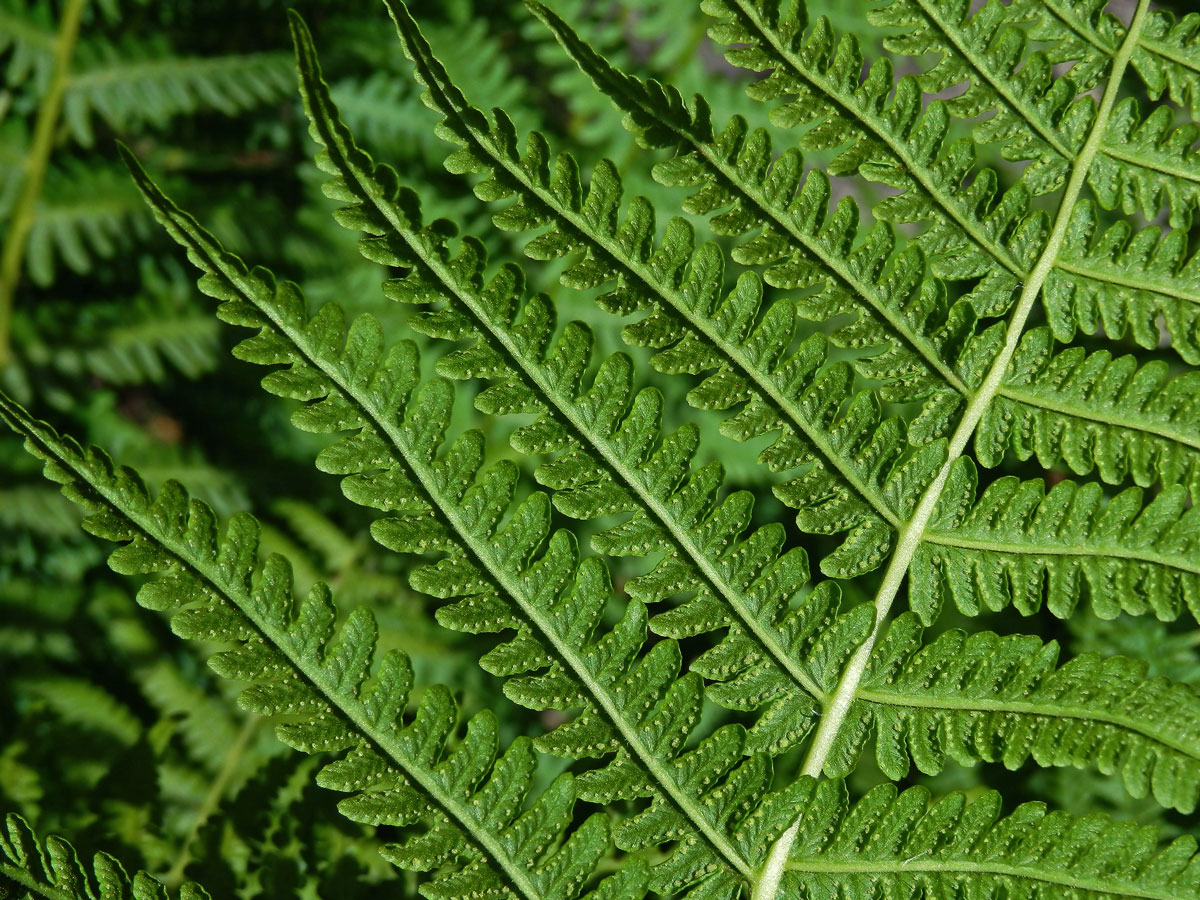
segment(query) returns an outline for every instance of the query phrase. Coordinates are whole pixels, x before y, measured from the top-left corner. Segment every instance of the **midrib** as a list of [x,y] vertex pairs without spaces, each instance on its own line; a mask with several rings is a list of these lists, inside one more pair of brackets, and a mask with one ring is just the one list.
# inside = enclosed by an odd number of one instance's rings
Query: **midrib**
[[[872,652],[943,491],[953,462],[962,455],[990,402],[997,393],[1041,288],[1053,267],[1091,163],[1097,153],[1125,71],[1144,24],[1150,0],[1139,0],[1135,14],[1115,59],[1096,115],[1084,145],[1072,164],[1071,175],[1059,205],[1052,230],[1034,268],[1026,280],[1018,305],[1007,327],[1004,344],[952,435],[945,463],[923,495],[911,519],[900,530],[896,547],[875,598],[875,624],[871,633],[849,661],[834,692],[827,701],[802,770],[803,774],[818,778],[841,730],[866,670]],[[774,843],[753,892],[753,900],[776,900],[789,854],[799,830],[799,819]]]

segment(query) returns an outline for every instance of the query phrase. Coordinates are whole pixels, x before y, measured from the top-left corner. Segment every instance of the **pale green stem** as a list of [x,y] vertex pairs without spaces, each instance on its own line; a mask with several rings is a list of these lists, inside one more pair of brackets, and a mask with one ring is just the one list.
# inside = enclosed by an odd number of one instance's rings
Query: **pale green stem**
[[183,882],[185,869],[192,859],[191,848],[204,824],[217,809],[223,799],[241,760],[255,735],[262,720],[258,715],[248,715],[235,741],[226,754],[220,769],[211,783],[197,811],[192,824],[171,867],[162,879],[167,888],[175,889]]
[[[896,548],[875,599],[875,623],[871,633],[850,659],[836,689],[828,698],[802,771],[804,775],[819,777],[840,732],[866,670],[872,652],[944,488],[954,461],[961,456],[988,406],[997,393],[1043,283],[1053,267],[1091,163],[1097,153],[1127,65],[1137,43],[1149,6],[1149,0],[1140,0],[1135,15],[1116,57],[1087,141],[1073,162],[1071,175],[1057,211],[1054,226],[1039,259],[1024,284],[1018,305],[1007,327],[1005,343],[975,395],[971,399],[949,443],[946,461],[923,495],[911,519],[899,531]],[[787,860],[801,823],[798,818],[773,845],[753,891],[753,900],[776,900]]]
[[69,67],[87,0],[67,0],[60,22],[55,47],[53,70],[47,91],[41,102],[34,129],[33,138],[26,164],[25,179],[10,221],[6,240],[0,258],[0,370],[11,360],[11,327],[15,290],[20,277],[26,244],[33,224],[35,208],[41,190],[52,149],[54,136],[68,79]]

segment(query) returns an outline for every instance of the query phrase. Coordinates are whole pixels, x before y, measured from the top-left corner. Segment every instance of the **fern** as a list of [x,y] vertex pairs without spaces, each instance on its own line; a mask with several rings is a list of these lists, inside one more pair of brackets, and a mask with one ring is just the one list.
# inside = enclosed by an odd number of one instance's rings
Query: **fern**
[[[43,897],[52,900],[106,900],[118,897],[130,897],[134,900],[165,900],[169,896],[163,885],[144,872],[138,872],[131,880],[116,858],[104,853],[97,853],[91,867],[83,866],[71,844],[53,835],[40,843],[20,816],[9,815],[0,836],[0,888],[6,888],[5,897]],[[190,882],[183,885],[177,895],[182,900],[207,900],[209,894],[196,884]]]
[[[439,116],[447,167],[486,202],[500,231],[525,235],[523,264],[488,257],[507,244],[423,214],[426,146],[404,172],[373,162],[334,103],[362,99],[344,82],[332,92],[297,14],[291,16],[303,105],[335,217],[382,280],[412,338],[393,343],[370,311],[348,317],[336,302],[311,305],[294,283],[247,265],[121,152],[153,214],[201,272],[220,319],[255,332],[233,349],[239,361],[274,367],[263,379],[376,539],[518,712],[509,744],[491,711],[470,718],[463,737],[448,688],[428,687],[407,712],[414,675],[397,650],[374,662],[377,620],[365,607],[348,613],[341,628],[320,568],[353,587],[364,545],[330,519],[287,499],[273,507],[324,560],[299,567],[307,598],[294,603],[291,569],[277,554],[258,561],[259,526],[243,515],[222,529],[172,481],[158,495],[4,399],[4,419],[90,514],[84,526],[119,543],[117,571],[156,576],[138,595],[182,636],[234,644],[210,660],[220,675],[253,682],[239,700],[294,748],[342,754],[314,775],[353,822],[379,828],[384,858],[416,872],[426,897],[1199,897],[1200,708],[1183,616],[1200,622],[1200,292],[1188,230],[1200,199],[1197,24],[1139,3],[1127,22],[1099,2],[888,0],[867,14],[891,56],[875,60],[797,0],[704,0],[732,64],[765,73],[749,95],[773,103],[768,128],[700,96],[625,72],[553,9],[525,0],[533,16],[623,117],[664,189],[627,199],[620,165],[601,159],[589,168],[502,109],[482,113],[454,80],[403,0],[385,0],[424,101]],[[1079,817],[991,792],[952,764],[1087,769],[1115,807],[1151,817],[1165,832],[1084,808]],[[629,352],[612,352],[599,317],[569,319],[557,282],[619,318]],[[754,447],[762,480],[742,485],[725,474],[723,436]],[[45,680],[65,716],[116,702],[84,685]],[[1117,640],[1079,623],[1154,615],[1119,656]],[[1182,654],[1152,673],[1146,641]],[[608,45],[624,26],[602,15],[597,42]],[[473,403],[480,428],[466,424],[458,393]]]
[[[233,642],[237,648],[214,655],[210,663],[221,676],[254,683],[241,694],[240,703],[251,712],[289,717],[276,730],[285,743],[307,752],[347,750],[349,754],[322,769],[321,784],[352,794],[340,804],[346,816],[369,823],[403,825],[429,820],[430,828],[403,843],[387,845],[383,853],[394,862],[423,871],[459,861],[464,865],[459,872],[441,871],[428,896],[460,897],[463,890],[491,892],[510,890],[525,897],[575,897],[606,841],[605,817],[593,814],[562,847],[553,847],[569,823],[574,791],[571,776],[560,777],[529,812],[521,813],[535,762],[528,740],[518,740],[497,760],[495,717],[484,713],[471,720],[463,740],[451,751],[446,746],[458,724],[452,698],[445,689],[428,689],[410,722],[401,721],[413,683],[408,658],[393,650],[367,680],[375,645],[374,619],[361,608],[335,632],[330,591],[319,583],[294,609],[289,564],[277,555],[257,564],[258,523],[248,516],[233,519],[220,536],[210,508],[192,501],[177,483],[169,483],[155,499],[132,470],[116,469],[101,452],[81,450],[7,401],[0,401],[5,422],[25,436],[29,450],[46,462],[47,474],[93,514],[84,522],[90,533],[127,542],[110,557],[110,565],[126,574],[160,574],[139,592],[139,602],[148,608],[174,611],[172,629],[187,638]],[[627,896],[637,881],[637,867],[631,867],[595,895],[596,899]]]

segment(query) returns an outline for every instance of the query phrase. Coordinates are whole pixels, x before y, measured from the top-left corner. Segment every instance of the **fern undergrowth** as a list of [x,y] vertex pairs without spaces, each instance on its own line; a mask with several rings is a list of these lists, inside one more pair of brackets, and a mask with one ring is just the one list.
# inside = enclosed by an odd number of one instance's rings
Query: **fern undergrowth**
[[[242,260],[155,182],[128,148],[120,152],[155,219],[184,250],[221,322],[253,332],[232,349],[238,361],[271,368],[260,383],[284,402],[312,452],[427,602],[405,605],[394,579],[354,574],[365,549],[285,497],[277,504],[336,574],[332,590],[296,546],[243,512],[223,520],[173,479],[157,489],[0,396],[0,415],[85,515],[84,529],[118,545],[108,565],[140,580],[137,601],[198,647],[246,714],[243,743],[266,718],[283,743],[313,757],[296,778],[336,793],[356,851],[377,851],[428,898],[780,900],[1199,898],[1200,713],[1193,640],[1200,608],[1200,271],[1192,225],[1200,200],[1200,15],[1092,0],[885,0],[861,5],[862,32],[883,37],[880,55],[801,0],[705,0],[655,52],[695,65],[705,28],[749,79],[743,113],[722,87],[709,98],[625,69],[570,18],[577,5],[526,1],[528,19],[589,81],[640,149],[627,160],[578,157],[454,81],[403,0],[384,0],[453,177],[467,181],[480,204],[458,224],[423,213],[424,173],[374,162],[345,122],[386,130],[361,109],[342,116],[302,17],[290,14],[301,96],[325,196],[376,272],[408,335],[396,340],[376,315],[306,299],[298,285]],[[111,856],[97,856],[94,890],[65,841],[38,842],[16,816],[0,840],[0,876],[33,897],[164,896],[148,874],[129,881]],[[483,674],[440,673],[437,683],[376,622],[399,614],[411,638],[454,631]],[[464,683],[476,677],[499,686],[494,708],[459,711]],[[163,881],[178,887],[204,831],[202,815]],[[654,200],[626,191],[631,169],[653,175]],[[1030,775],[960,781],[965,768]],[[240,771],[232,755],[210,808]],[[1088,805],[1083,784],[1122,799]]]

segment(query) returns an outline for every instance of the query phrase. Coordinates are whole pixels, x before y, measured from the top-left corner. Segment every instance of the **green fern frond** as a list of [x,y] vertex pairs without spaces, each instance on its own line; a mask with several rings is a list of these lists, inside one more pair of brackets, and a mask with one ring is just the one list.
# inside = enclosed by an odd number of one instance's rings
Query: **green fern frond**
[[888,400],[925,400],[925,414],[914,423],[909,437],[922,444],[943,433],[978,376],[973,358],[993,352],[989,344],[996,334],[974,335],[976,309],[989,309],[1007,303],[1016,282],[990,271],[967,299],[951,306],[941,285],[926,281],[924,261],[917,249],[895,254],[896,238],[886,225],[879,225],[860,237],[856,203],[847,197],[830,214],[831,183],[823,172],[811,169],[804,178],[802,155],[793,147],[777,157],[765,129],[749,131],[744,119],[736,115],[720,133],[713,137],[703,99],[697,97],[691,110],[675,89],[626,76],[593,51],[559,16],[539,2],[529,5],[597,86],[626,113],[626,123],[646,146],[680,146],[682,153],[655,166],[655,178],[665,185],[697,188],[682,206],[686,213],[709,216],[717,234],[750,238],[734,246],[733,260],[748,266],[763,266],[766,283],[787,290],[819,289],[795,300],[800,316],[823,323],[851,313],[857,320],[834,328],[830,338],[836,346],[877,352],[858,356],[853,365],[862,376],[884,383],[881,395]]
[[1036,328],[1024,335],[998,393],[981,421],[973,443],[978,460],[988,468],[999,466],[1007,450],[1022,461],[1034,456],[1047,469],[1063,461],[1077,475],[1097,474],[1102,481],[1116,486],[1131,480],[1141,487],[1183,485],[1191,496],[1200,496],[1200,377],[1193,371],[1169,378],[1170,367],[1160,359],[1141,365],[1132,354],[1115,358],[1105,349],[1089,353],[1077,346],[1055,353],[1053,340],[1047,328]]
[[7,53],[8,57],[4,70],[4,84],[12,86],[19,85],[32,77],[41,89],[49,78],[56,38],[56,31],[52,8],[44,4],[30,4],[23,0],[5,0],[0,5],[0,53]]
[[[597,559],[580,560],[572,537],[565,531],[550,532],[550,502],[538,492],[513,505],[517,469],[506,460],[482,467],[482,437],[474,430],[462,434],[440,456],[435,449],[444,442],[453,393],[445,380],[419,381],[415,346],[402,342],[385,353],[378,322],[363,314],[347,330],[338,307],[328,304],[309,320],[294,284],[272,285],[261,270],[248,271],[137,173],[140,184],[161,220],[206,274],[201,288],[226,302],[219,313],[226,321],[264,329],[237,348],[239,358],[261,364],[291,364],[263,379],[267,390],[295,399],[318,400],[292,417],[299,428],[321,432],[358,431],[320,453],[319,468],[343,476],[343,491],[354,501],[392,514],[371,527],[376,540],[399,553],[444,552],[444,559],[417,569],[410,583],[433,597],[457,601],[439,610],[438,621],[449,628],[476,633],[515,629],[516,636],[489,652],[481,662],[488,671],[506,678],[505,693],[516,702],[535,709],[583,709],[575,718],[536,741],[540,749],[575,758],[616,755],[606,768],[580,784],[581,795],[592,799],[649,796],[652,802],[644,817],[625,824],[616,835],[618,846],[631,851],[689,836],[665,862],[655,867],[652,887],[686,887],[716,868],[716,883],[732,886],[755,869],[763,847],[740,840],[734,833],[743,811],[735,798],[766,791],[770,767],[761,756],[742,761],[744,731],[732,725],[704,739],[695,751],[685,751],[685,741],[697,722],[703,691],[698,675],[680,676],[681,654],[675,641],[661,640],[645,652],[648,616],[642,603],[633,601],[612,631],[593,634],[611,591],[607,569]],[[309,94],[318,133],[333,153],[348,154],[341,126],[324,116],[329,98],[323,87]],[[375,254],[392,258],[386,240],[377,239]],[[370,163],[355,149],[348,157],[356,168]],[[396,175],[378,167],[373,174],[384,183]]]
[[[1062,43],[1053,58],[1042,51],[1028,52],[1024,31],[1014,26],[1030,15],[1028,4],[989,3],[973,14],[966,3],[934,3],[927,0],[896,0],[870,13],[873,23],[902,32],[885,42],[889,49],[916,58],[927,52],[941,58],[918,78],[923,91],[932,94],[964,81],[969,87],[946,105],[950,114],[969,118],[991,109],[995,115],[972,130],[978,143],[998,142],[1006,159],[1031,162],[1020,178],[1036,195],[1065,185],[1066,174],[1093,125],[1097,107],[1093,99],[1076,95],[1095,86],[1091,74],[1104,68],[1089,65],[1081,86],[1072,74],[1055,79],[1051,63],[1065,61]],[[1161,207],[1169,207],[1172,227],[1188,227],[1200,193],[1200,172],[1190,151],[1198,127],[1190,123],[1175,128],[1170,108],[1160,107],[1143,117],[1132,97],[1117,106],[1108,122],[1087,178],[1105,208],[1141,209],[1151,219]],[[790,35],[780,32],[770,34],[772,41],[786,41]],[[1116,56],[1118,43],[1107,56]]]
[[1195,253],[1189,252],[1187,232],[1175,230],[1164,233],[1154,226],[1136,230],[1124,220],[1103,228],[1095,205],[1085,200],[1076,206],[1055,266],[1046,280],[1044,302],[1047,319],[1057,341],[1071,342],[1079,331],[1090,335],[1100,330],[1113,340],[1129,336],[1139,346],[1152,350],[1165,344],[1159,321],[1169,337],[1169,348],[1193,366],[1200,362],[1200,264]]
[[[1028,24],[1030,37],[1053,45],[1045,51],[1052,63],[1068,62],[1072,64],[1069,73],[1078,90],[1087,91],[1094,87],[1106,66],[1116,54],[1126,31],[1126,25],[1106,9],[1107,4],[1098,0],[1067,2],[1063,0],[1045,0],[1041,3],[1024,2],[1021,6],[1019,21]],[[1200,21],[1193,13],[1178,19],[1170,10],[1152,9],[1147,15],[1144,27],[1131,57],[1131,66],[1153,101],[1165,95],[1195,117],[1200,116],[1200,49],[1195,38]]]
[[63,100],[63,120],[75,140],[87,148],[95,143],[93,117],[101,119],[111,130],[124,135],[141,126],[162,128],[175,116],[210,110],[232,116],[288,95],[292,86],[290,58],[280,53],[250,53],[211,57],[180,57],[163,41],[113,44],[101,39],[82,42]]
[[[258,563],[258,524],[248,515],[233,518],[221,532],[211,511],[172,481],[154,499],[134,472],[116,468],[96,449],[84,451],[0,396],[0,416],[26,440],[27,449],[46,463],[46,474],[90,513],[84,525],[94,535],[123,544],[110,557],[110,565],[121,574],[158,575],[138,593],[139,604],[173,613],[172,628],[181,637],[235,644],[210,658],[210,666],[224,677],[250,683],[238,701],[251,713],[287,718],[275,727],[283,742],[306,753],[349,751],[320,771],[320,785],[351,794],[338,806],[350,819],[374,825],[429,826],[382,851],[395,864],[420,871],[439,870],[425,889],[427,898],[456,898],[475,891],[479,897],[577,898],[608,843],[608,825],[603,815],[592,815],[564,842],[576,791],[571,776],[563,775],[526,810],[535,758],[528,739],[519,739],[497,757],[497,721],[489,711],[470,720],[464,738],[450,746],[459,724],[454,701],[445,687],[426,688],[411,720],[403,719],[414,679],[404,654],[393,650],[372,668],[377,631],[370,613],[359,608],[337,630],[329,588],[319,584],[298,603],[292,597],[289,563],[277,556]],[[590,900],[640,897],[641,867],[631,866],[590,893]]]
[[976,498],[978,471],[968,458],[960,458],[952,467],[921,546],[914,554],[909,603],[928,622],[932,622],[948,594],[967,615],[1014,606],[1025,615],[1037,611],[1043,603],[1055,616],[1069,617],[1082,597],[1090,597],[1094,612],[1108,619],[1123,611],[1137,615],[1152,612],[1163,621],[1175,620],[1184,606],[1200,621],[1200,509],[1191,508],[1188,492],[1180,486],[1168,487],[1146,504],[1141,488],[1129,488],[1106,501],[1100,484],[1063,481],[1048,490],[1042,480],[1021,481],[1012,475],[994,481]]
[[117,167],[107,163],[71,159],[48,171],[43,191],[36,206],[26,252],[26,267],[31,280],[39,286],[48,286],[54,282],[56,262],[61,262],[77,274],[92,272],[95,260],[111,258],[127,245],[132,236],[146,236],[150,220],[136,193]]
[[1196,39],[1200,30],[1200,14],[1190,13],[1178,19],[1169,10],[1151,10],[1130,64],[1141,78],[1151,98],[1155,101],[1164,94],[1180,106],[1188,110],[1193,118],[1200,118],[1200,42]]
[[586,290],[616,281],[618,286],[598,300],[605,309],[622,314],[649,307],[652,314],[624,329],[621,336],[631,344],[655,348],[652,364],[662,373],[710,373],[689,395],[694,405],[710,409],[740,408],[722,425],[722,432],[741,441],[779,433],[762,457],[773,470],[789,470],[812,463],[804,474],[776,488],[777,497],[800,511],[797,521],[803,531],[847,535],[841,549],[825,557],[820,567],[827,574],[846,578],[878,566],[890,548],[890,526],[904,519],[941,461],[944,446],[933,443],[894,465],[906,450],[905,429],[899,418],[883,419],[878,398],[866,390],[842,408],[852,375],[848,363],[823,367],[827,353],[819,335],[791,351],[796,326],[795,309],[786,299],[764,306],[761,281],[747,272],[722,299],[723,257],[714,243],[695,249],[691,227],[681,218],[672,219],[660,248],[653,247],[654,212],[645,200],[634,200],[623,223],[618,224],[620,182],[612,164],[599,164],[584,195],[574,159],[560,155],[551,176],[549,147],[535,131],[522,159],[510,123],[500,110],[492,126],[449,81],[403,5],[389,4],[406,50],[429,91],[430,102],[447,117],[442,134],[465,147],[446,163],[452,170],[487,172],[491,177],[475,189],[485,199],[519,198],[495,219],[501,228],[525,230],[547,225],[551,227],[526,245],[527,255],[547,260],[582,249],[583,255],[562,277],[565,285]]
[[[580,379],[590,354],[585,332],[569,326],[555,345],[548,344],[552,309],[543,298],[522,302],[520,270],[510,267],[488,283],[483,276],[485,257],[479,244],[467,238],[461,255],[451,256],[447,223],[422,228],[414,195],[393,185],[394,174],[373,164],[356,150],[328,103],[306,33],[298,29],[301,76],[314,111],[314,130],[327,149],[318,159],[335,177],[328,191],[350,205],[337,213],[344,225],[368,233],[361,246],[372,259],[410,269],[406,277],[389,281],[384,290],[395,299],[423,304],[443,299],[448,306],[416,317],[416,329],[442,339],[478,341],[439,360],[438,369],[454,377],[481,377],[493,384],[480,397],[481,409],[541,414],[541,419],[517,432],[516,443],[521,450],[567,452],[539,471],[556,491],[555,500],[570,514],[587,517],[632,511],[636,517],[598,540],[609,552],[644,552],[652,523],[671,534],[673,508],[682,502],[653,485],[665,484],[687,497],[682,479],[688,458],[665,452],[673,443],[668,437],[658,453],[628,450],[653,445],[660,418],[634,414],[627,366],[609,360],[588,391]],[[707,554],[684,535],[682,544],[649,544],[649,549],[675,550],[666,565],[627,584],[632,596],[651,601],[700,587],[698,598],[657,618],[658,631],[681,637],[728,625],[732,617],[718,603],[740,617],[721,644],[694,662],[691,669],[716,681],[709,696],[734,708],[768,707],[745,746],[779,753],[801,738],[813,705],[806,694],[826,703],[836,684],[830,679],[865,634],[869,610],[861,607],[836,626],[829,624],[838,607],[836,591],[818,590],[782,618],[780,607],[753,608],[775,591],[784,604],[793,592],[792,582],[729,572],[721,557],[709,557],[717,577],[698,566],[688,573],[687,557],[702,564]],[[1129,732],[1113,738],[1122,764],[1145,745],[1163,752],[1160,796],[1184,808],[1194,803],[1200,763],[1184,751],[1189,735],[1164,748],[1153,741],[1153,724],[1133,715],[1123,722]],[[541,663],[537,643],[521,639],[486,656],[484,664],[499,675],[518,675]],[[734,522],[734,532],[713,531],[737,562],[758,565],[752,550],[740,552],[735,539],[746,521],[699,506],[714,529]],[[936,692],[923,700],[931,720],[950,735],[979,710],[964,713],[941,701]],[[553,752],[580,755],[578,739],[562,733],[586,723],[588,739],[598,734],[586,715],[539,741]],[[1005,697],[1007,721],[1021,720],[1030,733],[1044,733],[1047,719],[1014,694]],[[198,229],[158,195],[150,197],[167,226],[183,233],[196,258]],[[758,583],[762,598],[737,599],[730,574],[744,585]],[[1028,749],[1021,731],[1010,745],[996,737],[1004,751],[1019,760]],[[521,686],[509,694],[540,709],[546,702]],[[846,757],[856,756],[864,732],[847,732]],[[618,429],[596,427],[619,413],[626,403],[630,412]],[[1058,764],[1090,765],[1091,756],[1062,754]],[[212,249],[203,251],[204,266],[213,273],[217,259]],[[1080,733],[1094,733],[1103,726],[1090,719],[1080,725]],[[255,361],[279,360],[250,350],[239,354]],[[993,750],[977,749],[968,759],[992,758]],[[244,278],[239,294],[250,298],[255,292]],[[604,376],[606,365],[624,375],[620,380]],[[816,623],[824,624],[820,640],[814,643]],[[920,763],[929,764],[919,749],[913,753]],[[710,477],[698,485],[713,491]],[[982,666],[986,653],[971,658]],[[1107,551],[1114,558],[1127,547]],[[807,575],[793,564],[793,576]]]
[[[116,859],[107,853],[97,853],[89,867],[80,861],[74,848],[62,838],[51,836],[40,842],[22,818],[9,813],[0,832],[0,887],[15,891],[5,897],[43,897],[49,900],[110,900],[114,898],[130,898],[134,900],[168,900],[169,894],[164,886],[145,872],[139,872],[131,879]],[[209,900],[209,894],[196,883],[184,883],[176,895],[181,900]]]
[[[662,433],[663,397],[656,389],[634,390],[632,361],[622,353],[605,358],[590,386],[583,380],[593,363],[590,331],[574,321],[553,341],[557,311],[546,296],[523,297],[524,276],[516,266],[507,265],[495,279],[485,280],[486,254],[480,241],[466,237],[463,254],[453,257],[446,223],[423,226],[417,196],[403,187],[394,199],[373,170],[330,155],[337,178],[330,186],[331,193],[352,195],[354,203],[337,212],[343,223],[372,235],[361,246],[377,261],[384,246],[394,257],[387,262],[411,268],[409,275],[385,283],[384,293],[393,299],[422,305],[438,299],[447,306],[419,314],[411,323],[418,332],[443,340],[474,343],[438,359],[437,372],[454,380],[483,377],[491,386],[474,401],[479,410],[495,414],[535,414],[539,419],[514,433],[512,445],[526,454],[558,454],[535,472],[540,483],[552,489],[554,507],[575,519],[593,519],[632,512],[633,517],[593,537],[593,544],[611,556],[666,554],[653,573],[626,582],[626,593],[648,604],[697,592],[687,603],[650,621],[657,633],[681,638],[732,623],[754,635],[792,684],[793,693],[822,694],[802,662],[813,626],[837,606],[837,592],[827,591],[783,622],[783,610],[808,581],[808,559],[799,547],[782,556],[783,528],[774,525],[746,534],[754,504],[747,492],[719,499],[724,475],[718,462],[696,470],[697,430],[689,425],[668,436]],[[311,93],[317,89],[319,75],[305,34],[299,33],[302,74]],[[792,719],[789,738],[776,751],[803,737],[805,714]]]
[[837,781],[805,782],[809,792],[799,810],[797,839],[788,858],[781,888],[789,896],[824,896],[841,900],[861,900],[881,896],[968,896],[982,900],[1068,896],[1082,900],[1103,900],[1112,896],[1168,900],[1195,894],[1200,883],[1195,840],[1187,836],[1159,849],[1153,831],[1129,822],[1115,822],[1100,814],[1077,819],[1060,812],[1047,813],[1042,803],[1026,803],[1002,817],[1000,795],[991,791],[970,799],[960,792],[932,802],[925,788],[913,788],[900,792],[890,783],[873,789],[851,806],[843,786]]

